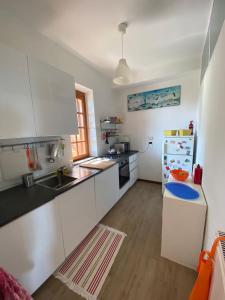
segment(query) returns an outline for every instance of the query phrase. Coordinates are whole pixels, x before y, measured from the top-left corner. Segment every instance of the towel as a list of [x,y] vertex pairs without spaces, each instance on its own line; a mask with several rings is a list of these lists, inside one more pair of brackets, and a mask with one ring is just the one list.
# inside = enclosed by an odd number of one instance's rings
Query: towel
[[18,283],[14,277],[1,268],[0,269],[0,299],[3,300],[31,300],[33,299],[23,287]]

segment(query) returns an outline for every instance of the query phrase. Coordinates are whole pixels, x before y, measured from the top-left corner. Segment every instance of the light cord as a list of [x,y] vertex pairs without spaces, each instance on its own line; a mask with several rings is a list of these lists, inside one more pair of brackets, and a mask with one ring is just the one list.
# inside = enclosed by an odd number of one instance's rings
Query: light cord
[[122,49],[122,58],[123,60],[124,52],[124,47],[123,38],[124,34],[123,31],[121,35]]

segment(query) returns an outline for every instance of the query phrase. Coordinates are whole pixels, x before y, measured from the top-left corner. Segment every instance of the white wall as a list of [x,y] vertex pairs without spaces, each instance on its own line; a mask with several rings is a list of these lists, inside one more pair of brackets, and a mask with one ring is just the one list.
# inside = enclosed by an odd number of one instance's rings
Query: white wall
[[216,230],[220,229],[225,231],[225,24],[224,24],[205,75],[201,90],[202,95],[198,121],[199,125],[199,131],[197,159],[203,166],[203,180],[202,185],[208,205],[208,212],[206,228],[205,242],[205,246],[209,248],[215,236]]
[[[144,153],[140,153],[139,168],[139,178],[155,181],[161,181],[161,159],[162,145],[163,129],[172,129],[187,128],[190,120],[196,120],[197,103],[198,99],[200,78],[199,80],[200,72],[198,71],[194,71],[179,77],[179,78],[149,85],[143,85],[122,90],[118,92],[118,110],[124,120],[123,133],[129,136],[131,143],[131,149],[139,150],[143,152],[147,147],[148,141],[148,137],[153,137],[153,145],[149,147],[148,151]],[[135,93],[167,87],[176,85],[181,85],[181,104],[178,106],[154,109],[132,112],[127,112],[127,95]]]
[[[98,153],[102,152],[104,148],[104,144],[101,140],[101,136],[99,127],[100,119],[108,115],[115,113],[115,108],[113,92],[111,87],[112,85],[111,81],[78,57],[70,52],[66,50],[42,35],[23,25],[22,21],[17,19],[1,10],[0,15],[0,42],[27,54],[35,57],[64,71],[73,75],[76,82],[92,90],[93,90],[95,110],[95,114],[97,133],[97,139]],[[77,41],[79,42],[79,38],[85,38],[83,37],[77,37]],[[94,45],[90,45],[90,47],[94,47]]]

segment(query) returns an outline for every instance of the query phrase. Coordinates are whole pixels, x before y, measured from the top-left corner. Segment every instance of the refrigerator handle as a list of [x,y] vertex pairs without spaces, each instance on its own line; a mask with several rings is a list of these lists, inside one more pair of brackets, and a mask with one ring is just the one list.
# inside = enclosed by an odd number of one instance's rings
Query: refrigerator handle
[[165,142],[163,145],[163,153],[166,154],[167,154],[167,144]]

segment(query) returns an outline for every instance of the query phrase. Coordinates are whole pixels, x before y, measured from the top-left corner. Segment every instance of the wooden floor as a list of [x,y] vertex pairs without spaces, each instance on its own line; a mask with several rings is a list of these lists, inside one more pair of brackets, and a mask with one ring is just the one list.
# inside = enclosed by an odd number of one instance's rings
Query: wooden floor
[[[98,297],[99,300],[118,300],[122,299],[131,300],[186,300],[196,277],[195,272],[189,269],[169,261],[160,257],[162,204],[161,185],[142,181],[138,181],[124,196],[108,214],[102,221],[102,223],[122,231],[126,233],[127,235],[117,257]],[[66,287],[63,283],[51,276],[39,289],[33,296],[35,300],[82,300],[83,298],[77,295]]]

